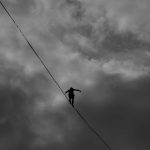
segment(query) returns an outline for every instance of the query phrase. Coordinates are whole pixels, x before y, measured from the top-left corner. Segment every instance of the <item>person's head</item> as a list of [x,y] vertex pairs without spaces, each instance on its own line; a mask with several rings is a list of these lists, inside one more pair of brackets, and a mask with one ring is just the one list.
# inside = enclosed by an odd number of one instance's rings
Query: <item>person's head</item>
[[71,86],[70,89],[73,89]]

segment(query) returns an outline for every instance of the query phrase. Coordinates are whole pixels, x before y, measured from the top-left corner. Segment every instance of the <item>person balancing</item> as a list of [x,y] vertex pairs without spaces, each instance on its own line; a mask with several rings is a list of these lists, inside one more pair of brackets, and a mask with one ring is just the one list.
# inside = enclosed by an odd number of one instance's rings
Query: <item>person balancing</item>
[[70,89],[68,89],[65,93],[67,94],[68,93],[69,100],[70,104],[74,107],[74,98],[75,96],[74,91],[77,91],[81,93],[81,90],[72,88],[71,86]]

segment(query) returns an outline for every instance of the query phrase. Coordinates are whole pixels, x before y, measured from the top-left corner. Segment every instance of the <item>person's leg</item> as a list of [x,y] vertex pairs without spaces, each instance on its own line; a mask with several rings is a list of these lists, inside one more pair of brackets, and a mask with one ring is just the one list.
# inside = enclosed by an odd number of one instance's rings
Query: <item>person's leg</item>
[[74,95],[72,98],[72,106],[74,106]]
[[69,101],[71,105],[71,97],[69,95]]
[[72,106],[72,96],[71,98],[70,101],[71,99],[70,103]]

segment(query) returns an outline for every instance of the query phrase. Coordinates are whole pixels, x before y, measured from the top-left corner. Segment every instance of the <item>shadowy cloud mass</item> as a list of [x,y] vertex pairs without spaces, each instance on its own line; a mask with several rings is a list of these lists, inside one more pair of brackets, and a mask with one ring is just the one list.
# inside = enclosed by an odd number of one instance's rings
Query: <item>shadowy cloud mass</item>
[[[150,96],[149,94],[150,84],[149,79],[150,59],[149,13],[150,4],[148,0],[131,0],[49,0],[3,0],[3,2],[11,13],[27,37],[44,61],[64,90],[64,91],[71,86],[82,90],[82,95],[76,95],[75,100],[75,104],[90,123],[94,126],[96,130],[102,134],[112,148],[118,150],[142,150],[146,150],[150,148],[149,141],[150,135],[149,127],[150,123],[149,118],[149,100]],[[4,10],[0,7],[0,90],[0,149],[7,150],[47,150],[51,149],[56,150],[62,149],[69,150],[84,149],[88,150],[92,149],[97,150],[102,149],[106,149],[102,143],[100,143],[93,133],[89,131],[80,118],[76,115],[60,92],[49,77],[42,66],[7,15]]]

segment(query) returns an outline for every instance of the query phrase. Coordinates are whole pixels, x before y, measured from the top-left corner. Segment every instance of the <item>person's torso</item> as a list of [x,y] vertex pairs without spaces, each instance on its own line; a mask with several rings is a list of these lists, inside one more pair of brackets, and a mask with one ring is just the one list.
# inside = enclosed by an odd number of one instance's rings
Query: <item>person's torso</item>
[[74,96],[74,89],[70,89],[69,91],[69,95],[72,96]]

